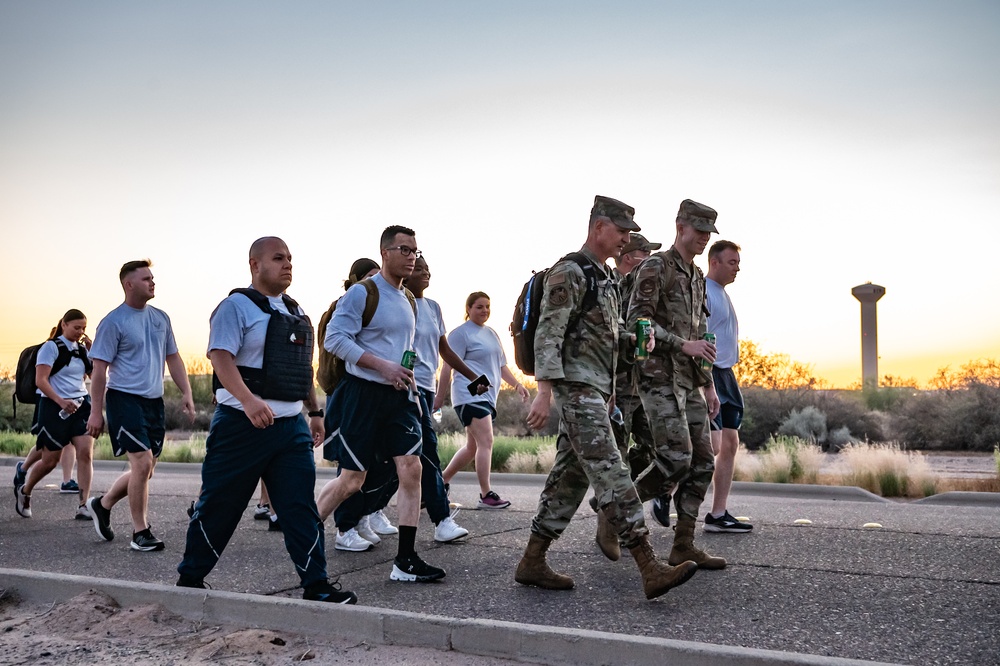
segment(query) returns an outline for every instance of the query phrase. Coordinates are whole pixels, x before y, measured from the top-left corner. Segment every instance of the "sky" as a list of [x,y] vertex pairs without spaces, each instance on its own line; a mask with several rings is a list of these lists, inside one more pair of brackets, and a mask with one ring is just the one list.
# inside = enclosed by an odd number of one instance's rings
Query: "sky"
[[869,280],[887,289],[878,306],[880,373],[926,382],[938,368],[1000,356],[1000,310],[990,298],[1000,285],[996,256],[1000,230],[1000,3],[984,2],[476,2],[17,2],[0,0],[0,234],[6,251],[0,274],[8,304],[0,321],[0,368],[13,369],[21,348],[44,339],[67,308],[86,312],[90,331],[122,298],[117,271],[128,260],[151,257],[158,287],[154,305],[169,313],[184,359],[204,358],[210,313],[231,288],[249,284],[247,252],[253,239],[270,234],[285,238],[293,256],[294,281],[289,291],[315,320],[340,293],[351,262],[364,255],[378,260],[378,236],[390,223],[411,226],[433,272],[427,296],[440,302],[449,328],[462,322],[466,295],[481,290],[492,296],[492,325],[504,340],[517,294],[530,274],[583,245],[594,195],[612,196],[633,205],[644,236],[670,245],[679,201],[689,197],[717,209],[720,236],[742,246],[742,272],[728,290],[739,315],[741,336],[802,363],[836,387],[861,379],[860,307],[849,290]]

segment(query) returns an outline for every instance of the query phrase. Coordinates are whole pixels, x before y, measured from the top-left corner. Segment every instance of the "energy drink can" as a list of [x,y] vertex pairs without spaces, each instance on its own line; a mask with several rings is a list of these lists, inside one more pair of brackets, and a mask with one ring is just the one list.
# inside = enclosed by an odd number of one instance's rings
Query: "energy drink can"
[[406,350],[408,351],[404,351],[401,361],[401,365],[405,368],[412,371],[414,368],[417,355],[414,351]]
[[[704,334],[703,338],[714,346],[716,342],[716,338],[715,333],[708,333]],[[701,359],[700,364],[701,369],[710,369],[713,364],[709,361],[705,359]]]
[[636,338],[635,359],[638,361],[649,359],[649,353],[646,348],[650,338],[651,326],[651,320],[647,318],[638,318],[636,321]]

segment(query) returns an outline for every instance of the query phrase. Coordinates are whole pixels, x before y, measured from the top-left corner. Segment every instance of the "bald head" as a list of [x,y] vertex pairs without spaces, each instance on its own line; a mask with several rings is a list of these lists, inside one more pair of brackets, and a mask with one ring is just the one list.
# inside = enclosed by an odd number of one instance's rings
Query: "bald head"
[[274,236],[257,239],[251,246],[249,262],[252,278],[252,284],[260,292],[270,296],[277,296],[284,292],[292,282],[292,271],[291,254],[283,240]]
[[249,256],[250,259],[259,259],[273,250],[274,244],[287,249],[287,246],[283,240],[274,236],[262,237],[254,241],[250,247]]

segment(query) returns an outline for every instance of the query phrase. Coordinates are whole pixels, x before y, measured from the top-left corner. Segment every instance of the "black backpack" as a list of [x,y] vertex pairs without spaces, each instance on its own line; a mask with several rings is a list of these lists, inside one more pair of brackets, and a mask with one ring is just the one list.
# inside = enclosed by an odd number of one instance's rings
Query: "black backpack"
[[[37,357],[39,350],[47,341],[27,347],[21,353],[17,362],[15,378],[15,389],[12,395],[12,404],[15,417],[17,401],[23,404],[38,404],[40,395],[36,392],[38,388],[35,380]],[[93,367],[85,347],[79,343],[76,351],[71,351],[60,338],[54,340],[58,350],[58,355],[52,366],[50,376],[54,375],[69,364],[73,357],[79,357],[84,363],[87,375],[91,372]]]
[[[551,267],[534,273],[524,286],[516,304],[510,329],[513,340],[516,366],[525,374],[533,376],[535,372],[535,334],[538,323],[544,289],[544,281]],[[562,257],[559,261],[571,260],[577,263],[582,270],[587,281],[587,289],[580,311],[574,314],[569,323],[568,331],[574,328],[580,317],[597,304],[597,280],[596,267],[583,253],[575,252]]]

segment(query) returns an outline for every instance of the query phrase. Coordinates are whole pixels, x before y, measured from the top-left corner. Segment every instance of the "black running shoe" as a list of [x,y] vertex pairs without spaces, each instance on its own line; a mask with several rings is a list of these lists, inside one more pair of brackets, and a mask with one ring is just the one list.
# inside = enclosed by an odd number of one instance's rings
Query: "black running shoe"
[[256,520],[265,520],[269,518],[269,504],[260,504],[258,503],[254,510],[253,518]]
[[165,544],[154,536],[149,528],[135,533],[134,532],[130,546],[134,550],[144,552],[159,551],[164,549]]
[[208,589],[209,587],[203,579],[193,577],[182,574],[181,573],[177,582],[176,581],[176,586],[181,587],[201,589]]
[[186,512],[189,517],[189,518],[193,518],[194,513],[195,509],[195,503],[196,502],[192,501]]
[[93,523],[96,531],[101,538],[106,541],[110,541],[114,539],[114,532],[110,525],[110,510],[104,508],[101,504],[102,496],[88,499],[87,507],[93,519]]
[[653,499],[651,505],[651,511],[652,515],[657,522],[664,527],[670,527],[670,513],[669,509],[671,496],[668,494]]
[[704,532],[730,533],[746,533],[752,531],[753,527],[752,524],[738,520],[729,514],[728,509],[721,517],[717,518],[712,517],[711,513],[706,513],[704,524]]
[[303,599],[323,602],[343,604],[356,604],[357,600],[357,596],[354,592],[342,590],[338,579],[332,582],[326,581],[319,581],[311,584],[305,588],[303,595]]
[[279,521],[275,515],[274,518],[269,520],[268,529],[269,532],[284,532]]
[[416,553],[404,558],[397,557],[394,561],[393,569],[390,575],[390,580],[409,582],[428,582],[442,579],[446,574],[445,570],[426,564]]

